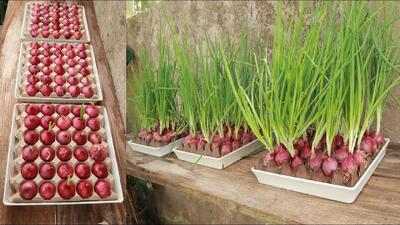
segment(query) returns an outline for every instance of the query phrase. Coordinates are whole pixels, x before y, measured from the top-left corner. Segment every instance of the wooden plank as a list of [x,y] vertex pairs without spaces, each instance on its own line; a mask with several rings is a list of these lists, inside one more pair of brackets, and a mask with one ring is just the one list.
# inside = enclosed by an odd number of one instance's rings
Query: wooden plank
[[[9,137],[11,126],[12,111],[15,103],[14,92],[17,65],[20,42],[20,36],[23,17],[24,3],[23,1],[9,1],[3,28],[0,35],[0,99],[1,105],[0,128],[0,163],[2,170],[0,174],[0,182],[1,196],[3,196],[5,170],[7,162],[8,146]],[[55,223],[55,217],[56,207],[52,206],[34,207],[6,207],[2,204],[0,204],[0,224],[7,224],[11,223],[20,224],[34,223],[43,224],[51,224]]]
[[[106,56],[102,41],[100,36],[100,32],[96,17],[94,6],[92,1],[83,1],[79,3],[85,6],[87,20],[90,34],[91,42],[93,46],[96,59],[96,62],[101,84],[103,96],[103,104],[107,109],[110,121],[110,125],[114,142],[121,180],[122,185],[124,192],[124,196],[126,196],[126,190],[125,155],[125,141],[123,123],[113,82],[111,73]],[[126,214],[125,203],[119,204],[90,205],[76,206],[58,206],[57,211],[57,223],[60,224],[83,223],[95,224],[96,223],[105,222],[109,224],[126,224]],[[121,59],[121,66],[124,66],[124,59]]]
[[398,214],[400,210],[400,193],[399,189],[400,181],[400,150],[389,149],[381,164],[369,181],[362,192],[353,204],[346,204],[259,184],[250,170],[256,160],[261,157],[261,153],[238,162],[223,170],[217,170],[197,165],[193,167],[190,163],[177,160],[174,154],[164,158],[159,158],[142,154],[131,150],[127,146],[127,175],[135,176],[155,183],[199,196],[204,199],[220,204],[228,204],[235,203],[240,212],[256,216],[268,222],[281,223],[320,223],[329,224],[333,223],[346,224],[369,223],[400,223],[400,218]]
[[[6,168],[9,135],[11,124],[11,120],[12,110],[15,102],[14,93],[15,78],[20,42],[20,35],[25,1],[10,1],[7,11],[6,18],[3,29],[0,36],[0,100],[2,103],[2,115],[0,118],[0,124],[2,128],[0,132],[0,161],[2,168]],[[30,207],[6,207],[0,204],[0,224],[25,224],[29,223],[44,224],[70,224],[74,223],[87,224],[94,224],[102,222],[112,224],[126,224],[126,216],[125,203],[120,204],[87,205],[71,206],[52,206]],[[92,2],[82,2],[86,9],[90,33],[96,57],[100,80],[104,97],[103,105],[107,108],[111,123],[110,124],[119,167],[123,190],[126,194],[125,160],[125,144],[124,132],[121,114],[119,110],[118,103],[108,64],[103,47],[95,14],[94,8]],[[3,190],[5,172],[0,173],[0,189]],[[125,61],[121,59],[121,65],[124,65]]]

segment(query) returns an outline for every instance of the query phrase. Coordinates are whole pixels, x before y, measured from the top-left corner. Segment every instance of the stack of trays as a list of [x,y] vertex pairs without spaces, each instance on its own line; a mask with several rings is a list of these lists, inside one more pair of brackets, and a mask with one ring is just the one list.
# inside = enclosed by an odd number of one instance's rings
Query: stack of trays
[[[26,4],[22,31],[20,52],[15,90],[15,97],[19,103],[15,104],[10,135],[8,158],[3,201],[5,205],[15,206],[22,205],[56,205],[115,203],[124,201],[117,162],[106,108],[102,106],[95,106],[94,103],[102,101],[102,95],[95,57],[90,41],[84,6],[69,3],[31,2]],[[89,102],[93,105],[82,105]]]

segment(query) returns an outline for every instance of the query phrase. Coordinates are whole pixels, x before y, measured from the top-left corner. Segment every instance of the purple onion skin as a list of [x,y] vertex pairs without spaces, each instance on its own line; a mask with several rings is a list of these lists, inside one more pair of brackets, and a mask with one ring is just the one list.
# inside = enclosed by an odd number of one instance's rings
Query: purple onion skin
[[286,150],[279,150],[281,151],[277,151],[275,156],[275,160],[278,165],[281,165],[289,161],[290,157],[291,159],[289,152]]
[[373,134],[373,137],[375,140],[379,145],[383,145],[385,142],[384,135],[381,133],[377,133],[377,132]]
[[300,155],[301,158],[305,160],[309,159],[311,156],[311,150],[309,146],[305,146],[303,149],[303,150]]
[[314,169],[321,168],[322,164],[323,161],[319,155],[317,156],[311,157],[310,162],[309,160],[309,165],[311,169]]
[[201,140],[198,140],[197,144],[197,148],[199,149],[203,149],[206,144],[206,143],[203,139],[199,139]]
[[221,150],[221,155],[224,156],[230,153],[231,151],[232,153],[232,145],[226,143],[222,145]]
[[265,161],[269,162],[270,161],[274,161],[275,159],[275,153],[273,152],[268,152],[265,156]]
[[146,141],[151,141],[153,138],[153,133],[149,132],[146,137]]
[[339,149],[335,151],[335,158],[336,158],[338,162],[342,162],[345,158],[347,158],[350,153],[348,149],[348,146],[346,145],[344,146]]
[[365,137],[362,141],[360,146],[361,150],[368,154],[370,154],[374,153],[375,149],[374,148],[374,142],[371,137]]
[[147,131],[146,130],[142,130],[139,134],[139,138],[142,140],[144,140],[145,139],[147,135]]
[[357,151],[353,154],[354,159],[358,165],[361,165],[365,163],[365,156],[364,152],[363,152],[359,150]]
[[334,171],[336,171],[338,166],[338,162],[334,158],[330,157],[324,160],[322,165],[322,169],[325,175],[330,177]]
[[350,173],[351,174],[357,171],[358,166],[355,159],[354,159],[353,155],[349,155],[341,164],[341,166],[342,170],[346,173]]
[[298,156],[295,156],[291,163],[291,168],[295,170],[296,169],[301,165],[305,164],[304,163],[302,159]]
[[211,145],[211,150],[213,151],[217,149],[219,149],[220,143],[218,142],[212,142]]

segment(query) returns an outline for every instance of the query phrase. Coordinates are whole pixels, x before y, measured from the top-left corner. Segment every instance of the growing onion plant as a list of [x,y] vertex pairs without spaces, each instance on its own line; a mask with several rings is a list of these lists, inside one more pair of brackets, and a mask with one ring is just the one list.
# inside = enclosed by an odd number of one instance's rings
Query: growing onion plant
[[176,60],[178,79],[178,94],[182,108],[182,114],[185,120],[188,124],[188,129],[190,133],[185,139],[183,146],[185,149],[218,157],[225,155],[253,140],[253,135],[244,119],[244,115],[235,99],[224,69],[224,65],[222,56],[224,55],[229,59],[229,63],[228,67],[234,71],[237,71],[238,83],[248,90],[251,84],[251,77],[255,70],[254,66],[234,63],[239,61],[244,62],[252,62],[255,51],[251,44],[247,35],[243,35],[237,43],[229,38],[222,40],[218,38],[213,38],[208,34],[205,35],[203,42],[193,42],[185,32],[181,38],[170,23],[174,53]]
[[[243,86],[240,81],[240,72],[233,69],[232,60],[223,52],[224,69],[237,103],[248,125],[256,136],[265,146],[268,151],[263,161],[264,168],[289,174],[332,183],[352,185],[371,161],[385,141],[380,126],[383,110],[389,95],[399,83],[400,78],[394,74],[398,69],[398,46],[392,38],[392,25],[398,18],[394,17],[396,8],[386,2],[380,7],[373,9],[364,2],[326,2],[310,5],[300,2],[297,15],[288,20],[283,16],[281,3],[276,3],[276,16],[272,49],[267,50],[272,53],[249,61],[256,70],[250,84]],[[305,21],[307,9],[312,9],[311,20]],[[376,124],[376,130],[372,130],[372,124]]]
[[166,144],[182,136],[185,131],[185,123],[180,115],[180,111],[177,99],[177,81],[175,61],[166,40],[166,32],[161,32],[158,39],[157,45],[158,61],[154,63],[147,50],[143,49],[140,58],[140,62],[134,85],[135,97],[134,102],[139,113],[141,128],[139,135],[139,139],[143,141],[162,144]]

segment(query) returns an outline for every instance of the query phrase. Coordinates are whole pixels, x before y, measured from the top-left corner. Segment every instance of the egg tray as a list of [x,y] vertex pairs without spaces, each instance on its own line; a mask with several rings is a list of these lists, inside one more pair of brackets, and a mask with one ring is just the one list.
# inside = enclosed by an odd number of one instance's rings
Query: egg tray
[[[108,157],[102,162],[108,167],[108,176],[103,179],[99,179],[91,172],[89,179],[81,179],[74,173],[70,180],[75,186],[75,191],[79,181],[84,180],[89,181],[93,187],[93,193],[91,197],[83,199],[76,191],[74,196],[70,199],[64,199],[59,195],[57,189],[55,195],[52,199],[48,200],[43,199],[39,193],[40,184],[45,181],[38,172],[37,176],[33,180],[37,185],[37,194],[32,200],[23,200],[19,193],[19,185],[25,180],[21,174],[21,167],[25,162],[21,154],[22,150],[26,145],[23,139],[23,134],[26,129],[24,126],[23,121],[26,115],[25,108],[27,104],[15,104],[10,138],[7,168],[3,200],[4,205],[54,205],[85,204],[114,203],[123,201],[123,197],[119,173],[109,123],[107,112],[104,107],[100,107],[100,114],[97,118],[101,121],[101,128],[97,132],[101,134],[103,138],[102,144],[108,151]],[[94,185],[97,180],[106,180],[110,185],[111,191],[111,195],[106,198],[100,198],[94,190]],[[57,171],[58,165],[63,162],[56,155],[51,162],[56,168],[56,174],[50,181],[57,187],[58,183],[63,179],[58,176]],[[75,171],[75,166],[79,161],[73,157],[67,163],[71,165]],[[78,145],[72,140],[67,146],[73,150]],[[39,166],[44,161],[39,157],[33,163],[37,164],[39,172]],[[89,157],[85,162],[91,167],[95,161]],[[60,145],[57,140],[50,146],[56,150]],[[83,147],[89,150],[92,144],[88,141]],[[43,146],[40,140],[34,146],[39,149]],[[87,126],[83,131],[87,134],[91,130]],[[40,133],[43,128],[39,126],[36,131]],[[71,120],[74,116],[71,112],[68,116]],[[54,126],[54,132],[57,133],[58,128]],[[83,118],[87,119],[89,115],[85,114]],[[75,130],[72,126],[69,130]],[[37,114],[41,117],[42,113]],[[53,115],[55,119],[57,116]]]
[[[85,10],[84,6],[78,5],[79,9],[78,14],[81,32],[82,32],[82,38],[78,40],[72,35],[71,39],[67,39],[62,35],[58,38],[54,38],[51,33],[52,29],[50,27],[50,36],[46,38],[40,34],[36,37],[32,37],[30,33],[31,22],[32,8],[34,4],[42,4],[46,1],[32,1],[34,2],[29,2],[25,4],[24,14],[21,35],[21,40],[32,40],[55,41],[61,41],[78,43],[86,43],[90,42],[90,38],[86,16]],[[61,3],[63,4],[72,5],[67,3]],[[51,21],[49,26],[53,25]],[[74,25],[70,24],[70,28]],[[43,29],[39,28],[38,30],[40,31]],[[50,5],[50,10],[52,7]],[[62,18],[59,19],[62,20]]]
[[[89,71],[91,73],[85,77],[89,78],[94,94],[91,98],[87,98],[81,93],[76,97],[72,97],[67,91],[65,95],[61,97],[57,96],[55,92],[53,91],[50,96],[44,96],[39,92],[34,96],[29,96],[26,92],[26,87],[28,83],[27,79],[29,74],[30,74],[28,69],[31,64],[29,61],[31,46],[30,48],[31,43],[39,43],[42,45],[46,42],[39,41],[22,42],[20,48],[19,59],[17,71],[17,80],[15,90],[15,96],[18,102],[37,102],[66,103],[86,103],[102,101],[103,98],[97,68],[93,47],[89,44],[85,44],[87,48],[86,51]],[[65,61],[69,58],[65,55],[63,57],[65,63],[63,67],[66,70],[63,76],[67,79],[68,76],[67,69],[71,67]],[[56,43],[78,45],[65,42],[47,42],[54,45]],[[80,80],[84,76],[79,73],[75,76]],[[53,80],[56,75],[57,74],[53,71],[50,75]],[[45,67],[41,61],[38,65],[39,69]],[[58,85],[53,81],[50,85],[53,88]],[[68,89],[70,83],[66,82],[63,86]],[[55,66],[54,61],[49,67],[53,70]],[[54,55],[49,56],[53,61],[57,57]],[[76,70],[80,68],[79,62],[75,66]],[[38,88],[43,83],[40,81],[36,85]],[[40,77],[44,74],[40,72],[36,75]],[[82,88],[83,86],[80,82],[77,87]],[[66,50],[65,46],[62,51],[65,54]],[[43,52],[43,46],[38,49]],[[50,50],[54,53],[55,47]],[[42,59],[44,55],[40,55],[39,58]],[[76,56],[75,59],[78,60],[80,56]]]

